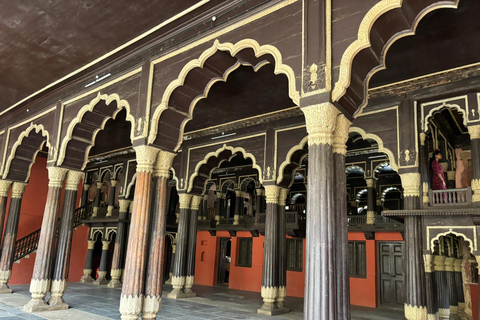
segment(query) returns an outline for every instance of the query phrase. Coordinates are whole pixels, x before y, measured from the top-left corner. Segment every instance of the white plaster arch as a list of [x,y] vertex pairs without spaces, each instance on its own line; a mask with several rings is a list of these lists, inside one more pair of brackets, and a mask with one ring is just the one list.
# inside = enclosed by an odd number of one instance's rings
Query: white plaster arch
[[62,141],[59,152],[58,163],[59,167],[64,162],[66,154],[66,150],[68,143],[73,137],[73,131],[76,125],[81,122],[84,115],[88,112],[92,112],[97,103],[103,100],[108,105],[114,101],[117,103],[117,109],[111,117],[106,117],[98,129],[94,131],[91,145],[87,147],[85,154],[83,170],[87,162],[88,155],[90,150],[95,144],[96,135],[105,128],[106,122],[112,118],[114,119],[118,113],[124,109],[126,110],[126,120],[131,123],[131,129],[130,138],[133,144],[135,128],[135,119],[131,112],[131,108],[127,100],[121,99],[119,95],[115,93],[109,95],[98,92],[97,96],[86,105],[85,105],[78,111],[77,116],[70,122],[65,136]]
[[302,196],[305,198],[305,204],[307,199],[305,194],[301,193],[299,193],[295,194],[293,197],[292,195],[291,202],[292,206],[294,204],[296,204],[297,199]]
[[369,191],[366,188],[361,190],[356,194],[356,202],[359,203],[360,201],[361,196]]
[[381,199],[382,203],[384,203],[386,195],[391,191],[398,191],[401,195],[401,197],[403,197],[403,193],[402,190],[396,187],[388,187],[390,188],[386,188],[382,193],[382,197]]
[[[230,150],[232,152],[232,156],[225,160],[219,163],[219,165],[224,161],[229,160],[237,154],[235,153],[241,153],[245,159],[249,158],[252,159],[253,164],[252,167],[256,169],[258,173],[259,180],[261,184],[263,183],[262,174],[262,169],[257,163],[255,156],[253,154],[249,153],[242,147],[236,147],[228,146],[225,143],[223,146],[215,151],[209,153],[205,156],[204,160],[200,161],[196,166],[194,172],[189,179],[189,183],[187,193],[191,192],[193,188],[193,183],[194,179],[198,176],[200,169],[202,165],[206,164],[211,157],[219,157],[220,153],[226,150]],[[212,168],[209,175],[217,168]],[[202,188],[205,189],[206,185]]]
[[398,166],[395,161],[395,158],[392,151],[384,146],[383,140],[378,136],[374,134],[368,133],[364,130],[358,127],[350,127],[349,132],[354,132],[360,134],[364,140],[369,139],[375,140],[377,143],[379,152],[383,152],[383,153],[387,154],[392,169],[398,172]]
[[[284,177],[283,173],[286,166],[290,164],[291,164],[291,158],[293,154],[297,151],[303,150],[303,149],[308,142],[308,135],[302,139],[299,144],[296,145],[289,150],[286,156],[285,162],[284,160],[278,169],[279,175],[277,178],[277,184],[280,184]],[[300,163],[302,162],[301,160]]]
[[423,132],[427,133],[428,129],[428,121],[435,116],[436,113],[444,108],[451,108],[456,110],[460,113],[462,114],[463,122],[466,128],[467,126],[467,121],[468,115],[467,115],[465,110],[458,105],[445,102],[442,103],[442,104],[434,108],[432,108],[422,121],[422,128]]
[[363,173],[365,175],[364,169],[359,166],[355,165],[348,165],[345,170],[346,177],[347,176],[352,172],[356,169],[357,169]]
[[42,143],[40,147],[36,152],[33,157],[33,159],[29,166],[27,176],[25,182],[27,182],[30,176],[31,168],[38,153],[43,147],[44,144],[46,144],[50,152],[51,148],[50,135],[48,131],[44,127],[42,124],[37,124],[31,123],[19,136],[16,141],[12,147],[10,154],[6,162],[5,167],[3,174],[3,179],[7,179],[6,178],[9,172],[11,163],[14,159],[17,148],[22,144],[24,138],[26,137],[33,131],[37,133],[41,132],[43,137],[45,137],[45,142]]
[[[357,39],[352,43],[348,47],[343,53],[339,69],[339,76],[332,92],[332,101],[338,101],[345,94],[347,89],[351,82],[352,63],[356,55],[362,50],[371,46],[370,33],[371,29],[378,18],[387,12],[394,9],[401,8],[404,0],[381,0],[368,11],[364,17],[359,27]],[[379,71],[385,69],[385,59],[389,49],[393,43],[401,38],[415,34],[418,25],[425,15],[435,10],[443,8],[449,8],[456,9],[458,6],[458,0],[457,5],[443,4],[428,7],[419,13],[412,27],[413,31],[399,32],[395,35],[387,42],[385,47],[382,51],[381,57],[382,61],[381,65],[368,74],[366,80],[366,87],[368,88],[369,81],[374,74]],[[355,118],[361,114],[366,104],[366,103],[355,113]],[[367,94],[366,99],[369,99]]]
[[[151,129],[148,140],[150,144],[154,143],[158,132],[158,125],[161,115],[168,107],[168,101],[171,95],[176,88],[183,85],[186,77],[190,71],[197,67],[202,68],[207,59],[212,56],[218,51],[228,51],[233,58],[241,50],[249,48],[254,50],[256,58],[265,54],[272,55],[275,61],[274,74],[286,74],[289,84],[289,96],[296,105],[299,105],[300,98],[300,94],[296,87],[296,79],[295,74],[292,68],[283,62],[283,58],[281,53],[274,45],[260,45],[255,39],[244,39],[234,44],[227,42],[221,43],[217,38],[211,47],[203,52],[198,59],[192,60],[185,65],[181,71],[177,79],[172,81],[165,90],[160,104],[155,109],[152,119]],[[229,74],[242,65],[238,62],[227,70],[221,79],[217,78],[213,79],[209,83],[204,90],[203,95],[193,100],[189,108],[188,116],[182,123],[180,137],[182,137],[186,123],[192,118],[194,107],[199,100],[207,96],[210,89],[215,82],[220,81],[226,81]],[[252,66],[256,72],[266,64],[260,62],[257,66]],[[180,138],[174,151],[179,149],[182,142]]]

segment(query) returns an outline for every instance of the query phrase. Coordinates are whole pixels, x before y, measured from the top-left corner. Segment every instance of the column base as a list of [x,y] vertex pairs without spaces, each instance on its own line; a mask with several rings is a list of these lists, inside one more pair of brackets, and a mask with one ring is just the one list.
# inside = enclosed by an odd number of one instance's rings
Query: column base
[[122,288],[122,283],[118,280],[113,280],[113,279],[108,283],[107,287],[112,288]]
[[169,294],[168,292],[167,298],[174,299],[180,299],[187,298],[186,294],[180,289],[174,288]]
[[6,284],[2,284],[1,286],[0,284],[0,294],[8,294],[12,293],[12,289]]
[[288,313],[289,311],[289,309],[285,307],[279,308],[274,304],[276,303],[264,303],[262,307],[258,309],[257,308],[257,313],[266,315],[273,316],[281,314]]
[[30,313],[42,311],[46,311],[50,310],[50,308],[48,304],[46,302],[44,298],[40,298],[38,299],[33,299],[28,302],[23,308],[24,311]]
[[88,274],[83,273],[85,274],[81,277],[80,282],[85,283],[90,283],[94,281],[94,280],[90,275],[90,273]]
[[49,306],[49,310],[53,311],[56,310],[67,310],[69,307],[69,305],[65,303],[64,299],[62,297],[59,297],[55,298],[50,298],[50,300],[48,302]]
[[94,281],[93,282],[94,285],[106,285],[110,282],[105,278],[99,278]]
[[186,298],[196,297],[196,293],[193,292],[191,288],[185,288],[184,293]]

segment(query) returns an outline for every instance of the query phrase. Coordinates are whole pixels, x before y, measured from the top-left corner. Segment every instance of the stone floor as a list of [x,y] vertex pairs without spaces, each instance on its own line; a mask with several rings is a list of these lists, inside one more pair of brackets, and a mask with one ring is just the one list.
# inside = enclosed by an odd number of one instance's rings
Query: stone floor
[[[165,296],[172,288],[166,285],[164,290],[163,308],[156,319],[178,319],[191,320],[204,319],[225,320],[246,319],[250,320],[259,319],[277,319],[286,320],[303,319],[303,299],[297,298],[287,298],[285,304],[291,309],[290,313],[273,317],[265,316],[256,314],[256,310],[261,304],[261,298],[259,293],[231,290],[225,287],[216,287],[194,286],[194,290],[199,297],[180,300],[168,300]],[[22,306],[29,301],[30,297],[28,290],[28,285],[12,285],[13,294],[0,295],[0,320],[13,319],[48,319],[55,320],[66,319],[70,320],[107,319],[121,319],[118,309],[120,290],[80,283],[69,283],[65,299],[70,305],[70,310],[45,312],[30,314],[22,311]],[[356,307],[352,307],[352,320],[369,320],[404,319],[402,308],[375,309]]]

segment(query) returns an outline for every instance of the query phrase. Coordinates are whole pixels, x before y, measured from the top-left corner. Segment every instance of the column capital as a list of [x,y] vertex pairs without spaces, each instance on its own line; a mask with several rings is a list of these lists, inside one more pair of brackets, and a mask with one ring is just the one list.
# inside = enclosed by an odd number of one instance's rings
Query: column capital
[[225,195],[226,196],[224,193],[220,192],[216,192],[216,195],[217,199],[225,199]]
[[281,191],[281,187],[274,185],[267,185],[263,187],[265,188],[266,202],[269,203],[278,204]]
[[375,180],[372,178],[367,178],[365,179],[367,186],[367,188],[374,188],[374,184]]
[[428,273],[432,273],[434,269],[433,266],[433,256],[430,254],[424,254],[423,256],[424,260],[424,264],[425,272]]
[[65,189],[68,190],[76,191],[78,190],[78,186],[84,174],[83,172],[79,171],[69,170],[66,176],[66,180]]
[[62,186],[63,181],[68,171],[68,169],[58,167],[50,166],[52,167],[47,167],[49,180],[49,187],[52,187],[61,188]]
[[136,171],[139,172],[145,172],[152,173],[159,149],[149,146],[144,145],[135,147],[134,148],[136,155],[136,160],[137,164]]
[[345,156],[347,151],[347,146],[346,144],[348,140],[349,133],[349,129],[352,123],[342,114],[338,114],[336,121],[336,126],[334,134],[333,143],[333,152],[336,153],[341,154]]
[[304,114],[306,122],[306,127],[308,134],[308,141],[309,145],[319,145],[324,144],[333,145],[333,135],[336,125],[337,116],[338,116],[340,112],[330,101],[316,105],[312,105],[300,108]]
[[96,182],[96,185],[97,189],[101,189],[102,185],[103,187],[103,182]]
[[111,187],[116,187],[116,186],[118,182],[118,180],[110,180],[111,184]]
[[286,188],[282,188],[280,189],[279,200],[279,205],[284,206],[286,205],[286,200],[288,196],[290,189]]
[[426,138],[426,134],[425,132],[421,132],[420,135],[420,143],[423,147],[425,144]]
[[14,182],[12,186],[12,192],[11,197],[13,198],[17,198],[21,199],[25,190],[27,183],[18,182]]
[[480,125],[472,125],[467,127],[470,137],[471,140],[476,139],[480,139]]
[[185,193],[181,193],[177,196],[179,196],[179,208],[182,209],[190,209],[190,204],[192,199],[192,195],[190,194]]
[[256,195],[259,196],[264,196],[265,194],[265,190],[261,188],[256,188]]
[[121,199],[119,201],[119,211],[122,212],[128,212],[131,200]]
[[170,176],[170,169],[172,165],[173,161],[173,160],[176,155],[177,154],[161,150],[157,153],[157,157],[154,169],[154,176],[159,177],[163,177],[168,179]]
[[404,194],[403,192],[404,197],[420,197],[420,193],[421,177],[420,173],[413,172],[411,173],[403,173],[399,174],[401,179],[403,190],[404,188]]
[[109,246],[111,241],[109,240],[102,240],[102,251],[105,251],[109,249]]
[[192,197],[191,205],[191,209],[194,210],[198,211],[200,208],[201,200],[202,202],[203,198],[202,196],[194,195]]
[[210,195],[206,194],[203,196],[204,201],[207,201],[209,196]]
[[89,187],[90,189],[90,184],[84,183],[83,185],[83,189],[84,191],[88,191]]
[[88,245],[88,249],[91,250],[93,250],[96,242],[95,240],[87,240]]
[[11,186],[13,182],[9,180],[6,180],[0,179],[0,196],[3,197],[8,197],[9,189],[10,191],[10,186]]
[[235,193],[236,197],[244,197],[244,194],[245,192],[241,190],[235,190]]

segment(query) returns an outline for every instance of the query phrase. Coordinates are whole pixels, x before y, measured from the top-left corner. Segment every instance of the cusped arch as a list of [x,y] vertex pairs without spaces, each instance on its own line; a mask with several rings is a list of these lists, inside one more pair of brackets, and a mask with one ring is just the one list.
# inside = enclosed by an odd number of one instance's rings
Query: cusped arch
[[[289,96],[295,104],[299,106],[300,94],[296,87],[295,74],[292,68],[283,62],[282,53],[274,45],[261,45],[254,39],[245,39],[233,44],[228,42],[224,43],[215,40],[211,48],[204,51],[199,58],[188,62],[183,68],[176,79],[169,84],[164,93],[160,104],[156,107],[152,119],[152,124],[148,140],[149,144],[154,144],[157,140],[169,145],[167,147],[175,151],[180,147],[185,126],[192,117],[196,103],[207,96],[210,89],[216,81],[226,81],[229,75],[242,65],[251,67],[256,71],[268,64],[274,64],[274,73],[286,75],[289,85]],[[172,122],[179,134],[171,137],[166,133],[158,132],[164,114],[171,128]],[[201,85],[185,84],[187,78],[193,71],[200,74],[201,81]],[[175,99],[175,103],[172,107],[172,95]],[[253,56],[249,51],[253,51]]]
[[360,173],[365,174],[364,171],[365,170],[361,167],[356,165],[350,165],[346,167],[345,172],[345,173],[347,177],[350,173],[357,171],[362,172]]
[[368,133],[364,130],[358,127],[350,127],[349,132],[354,132],[360,134],[364,140],[369,139],[375,140],[377,143],[379,152],[381,152],[387,154],[392,169],[398,172],[398,165],[396,164],[394,155],[392,151],[384,146],[383,140],[378,136],[374,134]]
[[[458,231],[455,231],[455,227],[452,227],[447,231],[440,233],[439,233],[434,237],[430,239],[429,244],[429,249],[433,250],[434,247],[435,249],[435,241],[439,241],[442,236],[447,236],[451,234],[455,235],[455,236],[463,238],[469,245],[469,246],[471,253],[476,252],[477,250],[477,244],[476,239],[473,240],[469,238],[466,234]],[[466,227],[459,226],[458,228],[461,229]]]
[[373,172],[375,180],[378,180],[380,174],[383,169],[389,166],[391,166],[389,161],[387,161],[379,164],[374,168]]
[[224,144],[221,148],[207,154],[204,159],[197,164],[193,173],[189,178],[188,193],[202,194],[204,191],[209,178],[214,170],[224,161],[228,161],[240,152],[245,159],[250,158],[252,161],[252,167],[257,170],[260,183],[263,183],[262,174],[262,169],[257,163],[255,156],[241,147],[234,147]]
[[[118,94],[101,94],[100,91],[95,98],[79,110],[76,117],[71,121],[67,129],[66,134],[62,141],[59,152],[58,165],[79,169],[83,170],[87,162],[89,151],[95,144],[96,135],[105,128],[106,121],[116,117],[118,113],[124,109],[126,110],[126,120],[131,123],[131,129],[130,138],[132,142],[134,138],[135,124],[135,119],[131,112],[131,108],[127,100],[121,99]],[[69,143],[75,141],[80,147],[72,147]]]
[[443,102],[443,103],[436,107],[432,108],[422,121],[422,128],[423,132],[427,133],[429,120],[434,117],[437,113],[442,111],[443,109],[450,108],[457,110],[461,115],[462,113],[463,123],[466,128],[467,126],[467,121],[468,115],[467,115],[465,110],[457,104],[452,104],[447,102]]
[[359,203],[362,196],[363,195],[369,191],[366,188],[361,190],[356,194],[356,201]]
[[[417,26],[424,16],[437,9],[444,8],[457,8],[459,0],[423,0],[419,1],[413,0],[381,0],[369,10],[363,19],[359,27],[357,38],[344,52],[339,67],[339,76],[332,92],[332,99],[337,102],[353,116],[358,117],[367,103],[368,99],[367,93],[369,80],[376,72],[385,69],[385,58],[389,48],[398,39],[415,34]],[[394,25],[392,21],[402,22]]]
[[290,186],[293,182],[294,175],[296,170],[300,167],[302,162],[304,158],[308,153],[308,135],[300,141],[300,143],[292,147],[288,152],[285,160],[281,164],[278,171],[279,173],[277,180],[277,185],[283,186],[285,187]]
[[250,177],[246,177],[248,178],[243,179],[240,184],[239,189],[244,192],[248,191],[247,190],[248,185],[253,182],[255,186],[257,185],[256,182],[256,180]]
[[50,134],[44,127],[42,124],[35,124],[31,123],[23,132],[21,132],[17,140],[13,145],[9,156],[6,161],[3,173],[3,179],[22,181],[28,182],[32,166],[38,153],[43,147],[45,143],[51,152]]
[[236,184],[234,180],[232,179],[228,179],[224,181],[223,181],[220,187],[221,192],[223,193],[227,193],[229,187],[233,189],[235,189],[236,188]]
[[386,195],[390,192],[394,191],[398,191],[402,197],[403,195],[403,193],[401,189],[396,187],[388,187],[382,192],[382,196],[381,200],[383,204],[385,201]]

